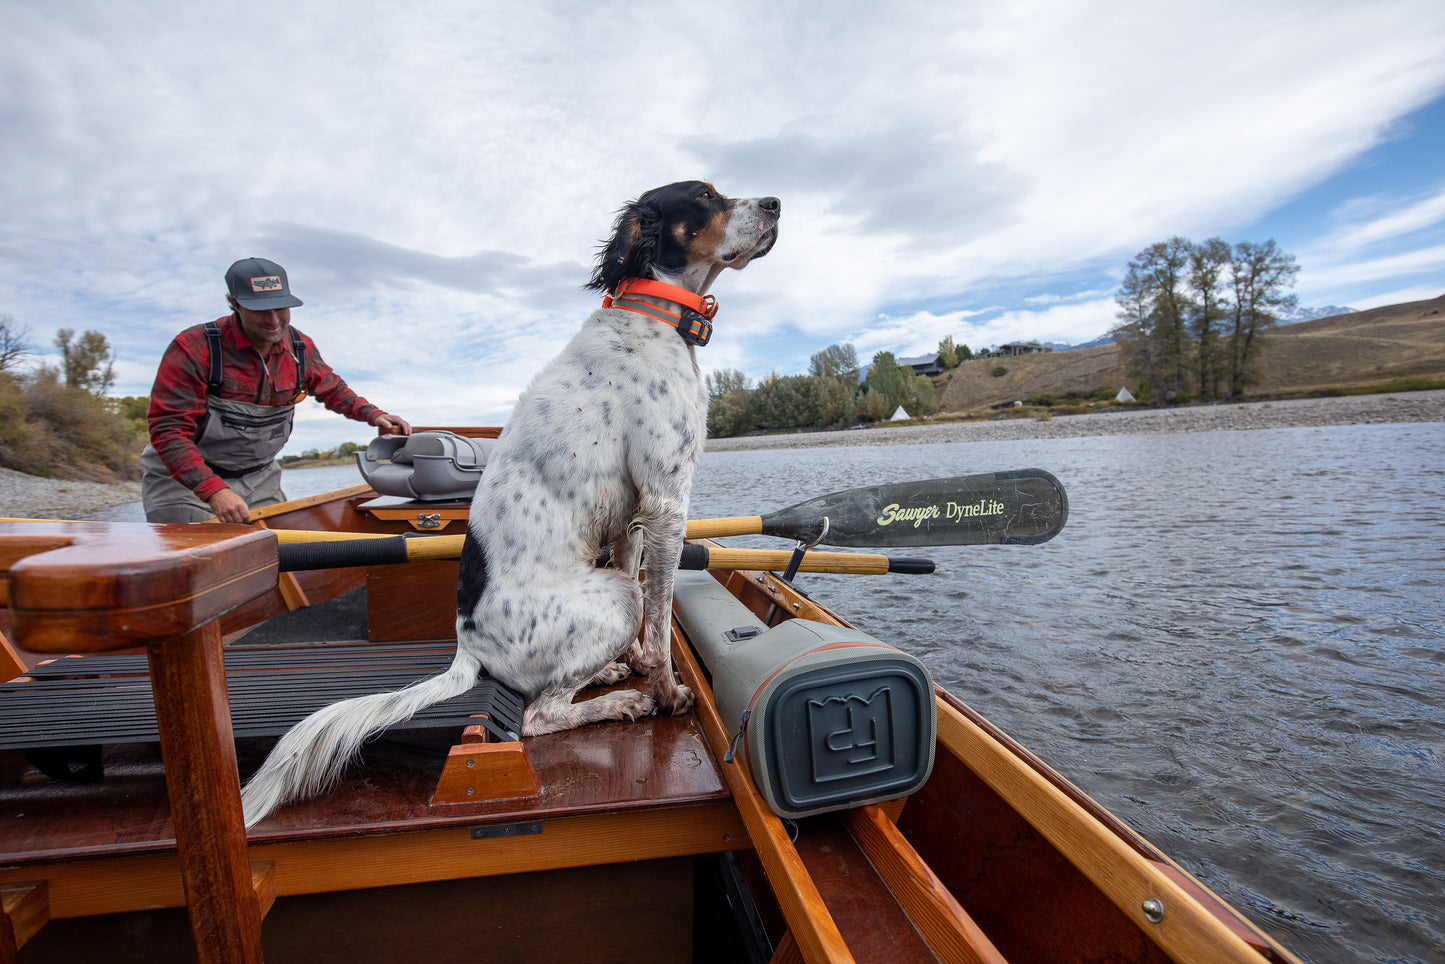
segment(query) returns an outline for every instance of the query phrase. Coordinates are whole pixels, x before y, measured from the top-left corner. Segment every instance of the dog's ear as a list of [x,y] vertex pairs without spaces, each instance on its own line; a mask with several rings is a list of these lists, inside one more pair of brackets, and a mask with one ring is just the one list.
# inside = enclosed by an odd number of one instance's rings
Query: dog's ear
[[618,217],[610,240],[599,255],[596,268],[586,288],[614,293],[619,282],[626,277],[651,277],[647,269],[656,259],[662,226],[659,212],[652,204],[635,200],[623,208]]

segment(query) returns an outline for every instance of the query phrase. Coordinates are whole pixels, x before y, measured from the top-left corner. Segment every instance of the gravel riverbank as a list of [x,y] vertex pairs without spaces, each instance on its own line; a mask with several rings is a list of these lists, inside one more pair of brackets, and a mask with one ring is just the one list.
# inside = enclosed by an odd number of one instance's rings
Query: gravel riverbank
[[[992,421],[903,425],[844,431],[717,439],[708,441],[708,452],[772,448],[933,443],[1157,433],[1379,423],[1445,421],[1445,391],[1420,392],[1186,407],[1175,409],[1110,409],[1103,412],[1047,419],[1001,417]],[[107,484],[46,479],[0,468],[0,517],[74,519],[107,507],[140,501],[139,483]]]
[[109,484],[44,478],[0,468],[0,518],[75,519],[95,511],[140,500],[140,483]]
[[1445,421],[1445,390],[1434,391],[1180,407],[1175,409],[1138,409],[1112,408],[1096,413],[1039,419],[1004,415],[991,421],[917,424],[828,432],[713,439],[707,442],[708,452],[771,448],[937,443],[1115,435],[1381,423]]

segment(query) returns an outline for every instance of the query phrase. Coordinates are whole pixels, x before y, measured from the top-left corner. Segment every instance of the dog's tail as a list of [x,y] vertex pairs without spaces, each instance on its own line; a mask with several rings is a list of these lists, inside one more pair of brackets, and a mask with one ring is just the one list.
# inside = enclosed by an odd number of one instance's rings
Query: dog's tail
[[423,708],[461,694],[477,683],[481,667],[478,658],[459,649],[450,668],[440,675],[416,682],[401,690],[347,699],[323,708],[297,724],[281,738],[241,793],[245,825],[249,828],[267,816],[276,807],[291,800],[313,796],[334,783],[347,763],[356,755],[363,742],[380,731],[408,719]]

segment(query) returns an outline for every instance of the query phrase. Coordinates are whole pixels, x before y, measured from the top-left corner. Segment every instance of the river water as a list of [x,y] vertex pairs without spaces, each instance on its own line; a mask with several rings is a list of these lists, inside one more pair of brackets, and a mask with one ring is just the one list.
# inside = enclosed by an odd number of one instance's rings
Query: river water
[[[1445,422],[1034,440],[721,452],[706,454],[695,479],[691,518],[760,514],[833,491],[885,482],[1035,467],[1055,473],[1070,493],[1070,521],[1058,538],[1043,546],[912,548],[898,554],[934,558],[939,572],[929,576],[800,575],[798,583],[873,635],[924,658],[939,682],[1022,742],[1307,961],[1445,962],[1445,557]],[[353,469],[288,471],[285,488],[292,498],[355,483]],[[131,518],[138,507],[122,507],[97,516]],[[735,544],[777,546],[778,541],[752,536]]]
[[1054,472],[1070,494],[1070,522],[1048,545],[902,549],[936,559],[935,576],[800,576],[798,583],[869,632],[925,659],[937,681],[1001,726],[1309,962],[1445,960],[1445,541],[1445,422],[1038,440],[709,453],[695,478],[691,517],[757,515],[831,491],[884,482],[1034,467]]

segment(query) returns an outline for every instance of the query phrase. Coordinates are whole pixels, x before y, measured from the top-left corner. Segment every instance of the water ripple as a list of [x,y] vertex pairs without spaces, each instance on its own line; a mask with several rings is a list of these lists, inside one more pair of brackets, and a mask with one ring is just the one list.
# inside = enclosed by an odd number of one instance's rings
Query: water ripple
[[1427,423],[937,445],[719,452],[706,455],[692,494],[692,517],[753,515],[828,492],[884,482],[1037,466],[1057,474],[1069,490],[1071,519],[1057,540],[1040,547],[960,547],[906,551],[935,558],[940,573],[929,577],[803,576],[804,586],[871,632],[926,659],[939,681],[1025,743],[1310,962],[1445,960],[1445,710],[1445,470],[1445,424]]

